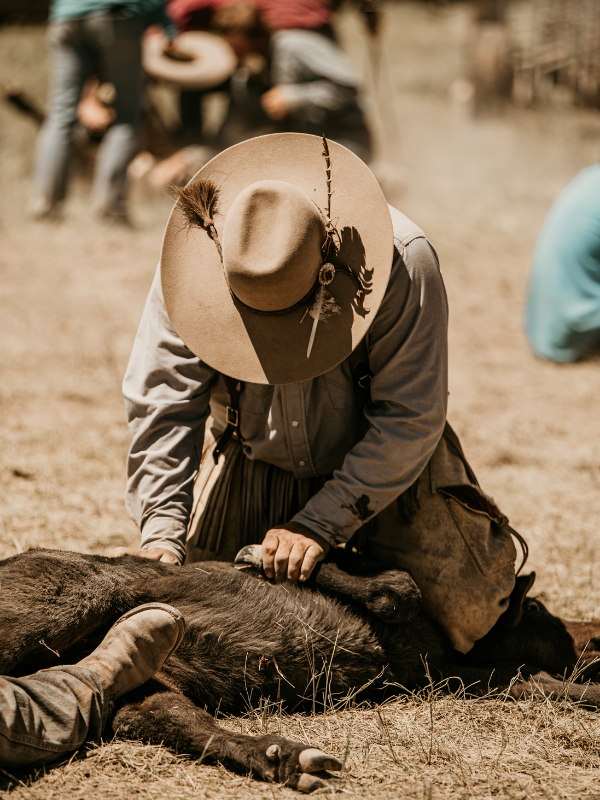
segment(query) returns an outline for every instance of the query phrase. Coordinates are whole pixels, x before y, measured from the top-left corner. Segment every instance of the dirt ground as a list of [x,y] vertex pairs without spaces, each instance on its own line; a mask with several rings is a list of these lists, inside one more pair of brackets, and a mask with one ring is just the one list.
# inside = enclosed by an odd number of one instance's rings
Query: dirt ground
[[[530,566],[537,571],[536,591],[555,613],[584,620],[598,615],[600,563],[599,489],[600,485],[600,361],[561,366],[539,361],[529,351],[521,325],[530,254],[543,217],[558,191],[581,168],[600,159],[600,112],[569,107],[562,98],[542,109],[524,111],[506,107],[476,118],[452,98],[451,85],[464,73],[471,12],[463,5],[433,12],[426,4],[404,4],[386,8],[379,66],[352,14],[340,20],[341,38],[364,77],[379,143],[379,159],[403,168],[404,188],[395,192],[395,204],[425,229],[439,254],[450,301],[450,416],[482,485],[527,539],[531,549]],[[157,258],[171,199],[135,190],[134,231],[98,226],[89,215],[89,186],[81,180],[74,185],[64,223],[32,225],[24,217],[35,137],[33,123],[0,106],[0,557],[39,545],[107,554],[116,545],[136,545],[138,536],[124,509],[124,464],[129,440],[119,386]],[[419,698],[402,698],[379,709],[344,709],[315,717],[259,715],[227,722],[236,730],[280,731],[341,754],[347,767],[339,791],[362,798],[600,798],[600,720],[598,715],[564,704],[447,698],[430,691]],[[293,797],[294,793],[174,756],[161,748],[114,741],[41,774],[6,776],[0,794],[23,798],[184,798]],[[41,102],[46,98],[47,66],[42,29],[0,28],[0,73],[3,81],[17,81]]]

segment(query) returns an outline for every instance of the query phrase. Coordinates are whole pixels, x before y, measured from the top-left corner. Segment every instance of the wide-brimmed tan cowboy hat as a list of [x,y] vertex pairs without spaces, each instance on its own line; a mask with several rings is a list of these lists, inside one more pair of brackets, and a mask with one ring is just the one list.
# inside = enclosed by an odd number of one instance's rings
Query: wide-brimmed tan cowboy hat
[[203,31],[191,31],[178,34],[175,44],[174,55],[170,55],[165,49],[168,40],[162,35],[151,32],[146,34],[142,42],[142,61],[145,72],[152,78],[164,81],[184,90],[200,90],[209,89],[220,85],[231,76],[237,67],[238,61],[233,49],[222,37]]
[[165,306],[173,326],[187,347],[210,367],[239,380],[262,384],[286,384],[308,380],[328,371],[347,358],[366,333],[384,297],[391,269],[393,245],[392,223],[386,201],[373,174],[359,158],[339,144],[306,134],[284,133],[250,139],[223,152],[205,165],[182,191],[169,219],[162,248],[161,277]]

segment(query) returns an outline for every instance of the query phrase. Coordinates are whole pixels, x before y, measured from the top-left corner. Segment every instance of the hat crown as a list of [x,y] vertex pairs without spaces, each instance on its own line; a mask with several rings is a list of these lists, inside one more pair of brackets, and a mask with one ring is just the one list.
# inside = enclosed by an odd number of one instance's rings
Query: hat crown
[[[358,157],[340,144],[307,134],[279,133],[249,139],[222,152],[202,168],[188,186],[210,183],[217,191],[193,193],[189,214],[179,200],[175,206],[167,227],[161,255],[160,276],[163,299],[172,326],[189,350],[215,371],[247,383],[280,385],[307,381],[332,369],[346,359],[368,330],[383,300],[392,266],[394,241],[390,211],[374,176]],[[285,309],[269,315],[246,306],[233,295],[250,300],[235,282],[234,269],[229,268],[230,285],[223,260],[231,267],[229,246],[235,242],[226,235],[225,260],[222,251],[225,227],[231,225],[230,212],[237,198],[252,185],[266,181],[280,181],[298,188],[311,206],[311,216],[330,215],[335,225],[335,279],[323,287],[341,311],[320,317],[326,301],[321,290],[290,306],[302,289],[289,298]],[[269,261],[282,225],[265,219]],[[284,221],[297,227],[298,217]],[[315,260],[320,262],[321,254],[315,246]],[[248,283],[261,284],[260,278]]]
[[325,239],[325,222],[318,208],[303,191],[292,184],[277,180],[265,180],[251,184],[236,197],[227,215],[222,237],[223,265],[227,281],[234,295],[246,305],[260,311],[274,311],[289,308],[306,296],[315,282],[322,260],[322,245]]

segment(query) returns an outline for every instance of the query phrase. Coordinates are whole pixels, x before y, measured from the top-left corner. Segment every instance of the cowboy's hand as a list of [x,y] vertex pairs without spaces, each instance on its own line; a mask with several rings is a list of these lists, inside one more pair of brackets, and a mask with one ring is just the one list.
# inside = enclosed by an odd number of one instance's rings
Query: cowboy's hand
[[306,527],[300,524],[291,522],[278,528],[271,529],[267,533],[262,544],[262,555],[264,571],[268,578],[274,578],[278,584],[286,580],[293,582],[307,580],[318,562],[324,559],[329,551],[330,547],[329,543]]
[[273,120],[282,120],[287,116],[290,110],[289,104],[286,96],[285,87],[277,85],[272,88],[261,96],[261,104],[266,114]]
[[150,559],[172,564],[179,565],[179,561],[172,551],[158,547],[141,549],[122,547],[116,547],[110,555],[110,557],[117,557],[125,555],[132,555],[144,557]]

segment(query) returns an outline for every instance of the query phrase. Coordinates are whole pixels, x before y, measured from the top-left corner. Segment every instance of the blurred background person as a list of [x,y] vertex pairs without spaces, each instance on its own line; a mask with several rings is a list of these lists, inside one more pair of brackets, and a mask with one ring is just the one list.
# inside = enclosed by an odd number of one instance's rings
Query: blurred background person
[[[235,52],[240,63],[240,70],[231,78],[231,103],[229,112],[218,138],[219,147],[226,147],[261,132],[291,131],[325,136],[346,146],[366,161],[371,156],[371,141],[358,89],[358,77],[335,41],[325,34],[312,30],[297,28],[272,32],[260,9],[248,3],[232,3],[214,12],[210,29],[223,36]],[[253,57],[264,58],[264,69],[253,69]]]
[[[333,13],[332,4],[325,0],[255,0],[253,5],[260,10],[262,16],[272,30],[296,28],[317,30],[333,37],[332,19]],[[235,0],[171,0],[168,6],[168,12],[181,31],[194,30],[207,30],[210,26],[215,12],[222,8],[235,3]]]
[[126,222],[127,168],[136,152],[142,105],[143,79],[141,53],[141,35],[151,23],[160,23],[168,36],[174,36],[177,30],[164,10],[164,0],[123,0],[117,4],[108,0],[54,0],[51,7],[48,39],[52,52],[52,76],[48,114],[38,137],[30,215],[34,220],[56,216],[66,195],[73,129],[77,119],[78,106],[84,85],[91,76],[97,75],[114,86],[114,117],[103,139],[95,169],[93,204],[97,215],[112,220]]
[[[333,30],[331,24],[332,11],[327,0],[256,0],[255,6],[259,9],[270,31],[292,28],[304,28],[317,30],[333,37]],[[176,24],[180,32],[209,29],[216,11],[231,4],[231,0],[172,0],[168,5],[168,13]],[[179,103],[182,134],[188,144],[191,140],[199,140],[202,132],[202,100],[206,92],[190,91],[180,91]],[[210,90],[230,92],[229,80],[220,86]]]
[[571,362],[579,360],[600,343],[600,165],[596,164],[581,171],[560,193],[546,217],[535,248],[525,315],[525,329],[533,350],[543,358],[558,362]]
[[[304,120],[293,119],[302,105],[307,112],[309,103],[314,107],[309,113],[319,126],[325,109],[346,112],[354,97],[348,103],[348,95],[357,93],[357,78],[337,46],[332,21],[334,11],[339,3],[331,3],[326,0],[256,0],[251,4],[241,4],[231,0],[171,0],[167,9],[180,31],[211,30],[221,33],[236,46],[242,69],[245,59],[252,54],[270,58],[271,77],[265,84],[302,83],[329,79],[329,84],[314,88],[313,97],[309,99],[307,90],[286,90],[289,99],[284,110],[281,91],[277,90],[266,98],[262,108],[272,121],[289,117],[290,129],[307,132],[306,113],[302,114]],[[186,143],[200,140],[202,128],[202,97],[207,93],[181,91],[180,96],[180,112],[182,131]],[[361,0],[359,7],[372,34],[376,31],[378,18],[375,0]],[[232,85],[230,81],[209,91],[230,91],[243,88],[239,73]],[[371,144],[363,129],[361,149]],[[250,20],[249,8],[255,9],[255,18]],[[241,6],[246,6],[246,18],[242,19]],[[357,123],[364,128],[361,110]],[[348,118],[346,124],[356,125],[356,111],[352,124]],[[252,118],[251,102],[246,110]],[[250,126],[259,124],[257,120],[249,120]],[[223,146],[229,146],[234,141],[228,140]],[[345,88],[336,90],[334,83]],[[293,36],[290,31],[302,32]],[[295,101],[290,99],[295,91]],[[262,125],[269,122],[263,118]],[[237,100],[241,100],[239,90]]]
[[[226,43],[236,56],[237,68],[226,81],[199,91],[181,91],[181,130],[175,138],[182,147],[152,168],[147,180],[155,188],[187,182],[200,167],[221,150],[254,136],[285,131],[311,133],[338,141],[366,161],[372,156],[371,136],[365,118],[358,77],[335,40],[330,24],[331,8],[321,0],[305,0],[313,12],[305,21],[321,23],[318,31],[299,27],[274,31],[259,4],[267,6],[267,0],[251,3],[228,0],[178,0],[180,7],[176,12],[173,2],[168,8],[188,36],[188,26],[205,24]],[[215,133],[204,137],[202,129],[202,101],[211,92],[226,92],[227,110]],[[283,3],[279,0],[269,0],[269,8],[281,11],[279,16],[270,15],[281,23],[299,23],[304,3]],[[178,57],[178,38],[164,50],[166,56]],[[187,16],[182,16],[181,9],[184,2]]]

